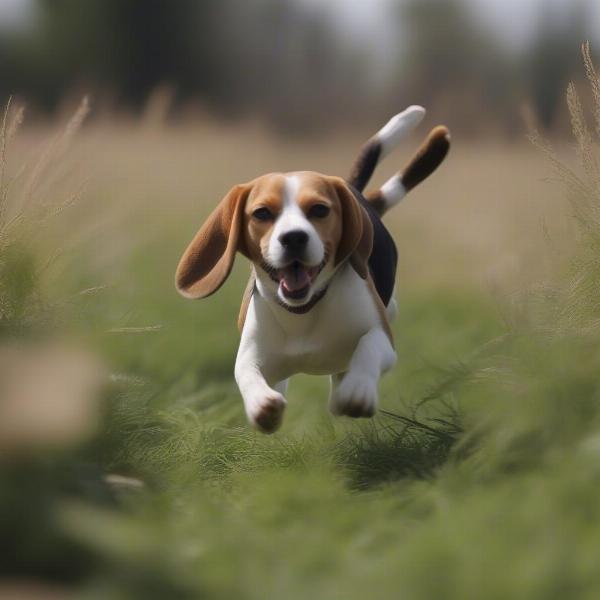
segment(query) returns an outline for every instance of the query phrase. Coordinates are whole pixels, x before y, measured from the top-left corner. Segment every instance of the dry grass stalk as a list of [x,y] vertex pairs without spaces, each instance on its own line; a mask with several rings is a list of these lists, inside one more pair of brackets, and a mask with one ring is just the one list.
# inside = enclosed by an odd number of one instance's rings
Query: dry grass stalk
[[[583,107],[575,86],[571,81],[567,89],[567,104],[570,115],[572,131],[576,141],[578,153],[586,177],[580,176],[557,156],[549,141],[545,139],[535,130],[530,133],[529,138],[549,159],[560,181],[564,184],[581,232],[595,238],[600,230],[600,168],[596,156],[596,146],[588,127]],[[600,80],[593,64],[589,42],[582,45],[582,53],[588,80],[592,90],[594,102],[594,116],[596,123],[596,130],[600,138]]]
[[20,106],[16,108],[13,118],[11,120],[6,133],[6,142],[8,146],[18,131],[24,120],[25,108],[24,106]]
[[587,77],[590,83],[594,100],[594,114],[597,134],[600,138],[600,81],[591,56],[590,42],[586,41],[581,47]]
[[568,84],[567,93],[567,103],[571,119],[571,125],[573,133],[577,143],[579,155],[583,166],[587,176],[593,182],[597,181],[598,173],[598,165],[594,155],[593,144],[592,138],[588,128],[583,108],[575,86],[573,82]]
[[78,132],[90,111],[90,105],[88,96],[84,96],[81,102],[60,136],[49,145],[41,155],[34,167],[25,187],[21,211],[25,211],[32,202],[34,196],[40,185],[43,180],[45,174],[51,165],[60,161],[68,149],[76,133]]
[[9,122],[9,116],[11,112],[12,96],[8,101],[5,109],[0,130],[0,229],[5,218],[6,208],[8,200],[8,195],[10,184],[5,178],[6,174],[7,151],[11,142],[23,121],[24,115],[24,106],[18,106]]
[[155,325],[135,327],[125,327],[113,328],[107,331],[109,333],[134,333],[134,334],[151,332],[160,331],[163,327],[160,323]]
[[4,191],[4,179],[6,160],[7,132],[7,122],[8,116],[10,109],[12,98],[9,98],[4,113],[2,121],[2,125],[0,131],[0,190]]
[[[600,249],[600,168],[596,159],[597,143],[592,137],[586,123],[585,113],[575,87],[572,82],[567,88],[567,102],[571,120],[572,131],[576,142],[579,156],[585,175],[585,186],[573,185],[574,176],[570,169],[553,161],[559,173],[568,173],[561,178],[566,185],[568,198],[573,208],[582,237],[579,252],[573,260],[573,272],[570,280],[563,290],[562,296],[563,300],[558,312],[559,329],[555,330],[573,331],[574,326],[580,335],[586,335],[597,330],[599,322],[597,297],[600,287],[600,272],[598,260]],[[594,105],[593,109],[597,133],[600,138],[600,79],[591,59],[590,43],[584,43],[581,48],[588,81],[592,91]]]
[[547,158],[551,163],[559,179],[563,181],[566,185],[578,194],[582,196],[588,196],[592,191],[586,183],[578,176],[576,172],[562,162],[556,153],[551,143],[540,134],[538,130],[534,130],[529,133],[528,138]]

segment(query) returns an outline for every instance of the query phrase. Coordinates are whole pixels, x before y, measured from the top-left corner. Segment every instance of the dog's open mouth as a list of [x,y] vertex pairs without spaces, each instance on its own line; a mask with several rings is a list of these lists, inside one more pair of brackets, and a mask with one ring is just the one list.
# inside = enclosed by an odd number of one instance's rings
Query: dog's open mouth
[[281,269],[277,269],[277,276],[282,294],[289,299],[300,300],[307,296],[310,290],[311,285],[321,270],[320,266],[310,267],[304,265],[298,261],[296,261]]
[[[309,295],[311,287],[328,262],[328,255],[326,254],[320,264],[316,266],[308,266],[299,261],[294,261],[288,265],[279,269],[269,264],[265,261],[260,263],[261,268],[265,271],[272,280],[279,285],[279,295],[288,300],[300,301],[304,299]],[[284,303],[283,299],[279,298],[280,303]]]

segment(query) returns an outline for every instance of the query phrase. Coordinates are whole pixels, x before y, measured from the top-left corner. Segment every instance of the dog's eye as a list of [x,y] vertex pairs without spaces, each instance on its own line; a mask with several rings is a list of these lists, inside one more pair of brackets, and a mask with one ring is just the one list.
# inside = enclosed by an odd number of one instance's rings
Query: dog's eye
[[315,204],[309,208],[308,214],[309,218],[318,218],[318,219],[327,217],[330,213],[330,209],[327,205],[323,204]]
[[273,215],[269,209],[265,207],[261,207],[257,209],[252,213],[254,218],[260,221],[268,221],[273,220]]

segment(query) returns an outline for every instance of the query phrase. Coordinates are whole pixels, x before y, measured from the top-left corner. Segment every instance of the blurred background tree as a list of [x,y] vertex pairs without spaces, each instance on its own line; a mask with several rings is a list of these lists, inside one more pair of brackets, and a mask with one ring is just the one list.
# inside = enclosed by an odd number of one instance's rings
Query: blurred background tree
[[371,125],[403,104],[419,102],[440,113],[456,131],[477,132],[492,124],[510,134],[520,129],[519,110],[524,101],[532,104],[543,126],[550,130],[568,75],[576,71],[578,45],[589,35],[592,10],[587,2],[577,2],[564,11],[552,11],[542,2],[533,32],[521,47],[515,48],[509,32],[502,35],[484,22],[474,4],[456,0],[401,0],[373,3],[373,10],[382,14],[380,30],[354,37],[343,30],[351,3],[337,2],[338,13],[310,0],[201,0],[29,0],[30,16],[27,26],[15,30],[4,26],[0,31],[0,101],[15,93],[46,111],[55,109],[68,91],[83,88],[126,109],[140,110],[154,90],[167,83],[174,91],[176,106],[195,100],[222,117],[259,117],[287,132],[313,132],[349,123]]
[[567,15],[562,15],[551,9],[545,8],[541,9],[538,16],[538,25],[530,46],[528,59],[525,63],[525,72],[529,86],[529,92],[539,120],[543,128],[547,130],[551,128],[561,107],[566,87],[573,74],[580,71],[579,58],[572,50],[580,42],[590,37],[591,33],[589,24],[591,23],[590,4],[574,1],[572,8]]
[[453,129],[471,130],[481,127],[482,121],[498,120],[506,125],[514,121],[514,110],[517,91],[517,73],[499,40],[493,37],[477,21],[473,12],[467,5],[455,0],[409,0],[400,6],[398,19],[403,22],[407,42],[398,51],[404,67],[398,78],[398,89],[402,86],[409,90],[414,100],[434,110],[443,110],[447,114],[445,118]]

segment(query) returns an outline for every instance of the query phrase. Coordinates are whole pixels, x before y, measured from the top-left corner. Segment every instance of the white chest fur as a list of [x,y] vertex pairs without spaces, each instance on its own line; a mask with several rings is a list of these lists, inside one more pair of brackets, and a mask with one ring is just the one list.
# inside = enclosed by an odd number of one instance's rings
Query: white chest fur
[[271,385],[296,373],[323,374],[333,374],[345,371],[360,338],[379,323],[380,317],[367,282],[360,278],[348,264],[333,279],[324,297],[307,314],[295,314],[272,302],[267,301],[260,293],[260,286],[252,298],[242,336],[241,353],[245,345],[245,338],[252,338],[264,376]]

